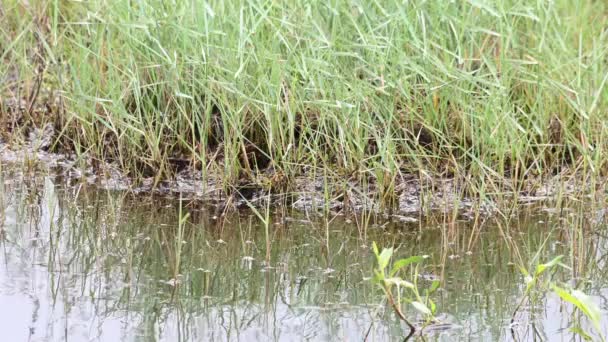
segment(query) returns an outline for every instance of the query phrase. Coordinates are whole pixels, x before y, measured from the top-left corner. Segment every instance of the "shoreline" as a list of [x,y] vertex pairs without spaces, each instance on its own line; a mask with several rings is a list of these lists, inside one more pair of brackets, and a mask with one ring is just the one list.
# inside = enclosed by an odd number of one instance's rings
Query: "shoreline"
[[[513,207],[539,202],[550,202],[566,197],[589,197],[604,192],[600,189],[583,191],[585,187],[575,186],[576,175],[555,176],[541,186],[531,181],[528,186],[534,185],[535,190],[516,193],[502,193],[501,200],[483,199],[463,196],[456,179],[432,179],[425,184],[415,175],[405,175],[402,182],[395,185],[395,202],[391,208],[377,199],[377,191],[373,184],[368,184],[368,192],[354,182],[330,184],[331,180],[325,180],[320,177],[314,179],[305,175],[297,178],[291,192],[278,192],[263,188],[258,184],[242,184],[242,189],[234,188],[230,194],[222,186],[221,176],[208,174],[204,180],[200,171],[192,168],[185,168],[172,179],[155,181],[153,177],[136,180],[129,176],[113,163],[98,163],[98,168],[93,167],[91,159],[78,162],[76,156],[49,152],[31,146],[12,147],[0,140],[0,161],[4,166],[40,169],[66,177],[71,183],[82,182],[102,190],[125,191],[138,195],[153,195],[168,196],[179,194],[186,200],[201,201],[220,210],[236,210],[250,206],[264,206],[269,195],[273,207],[287,206],[302,212],[328,212],[350,214],[369,212],[405,222],[413,223],[425,216],[435,213],[449,214],[472,220],[476,216],[487,217]],[[84,163],[87,167],[77,166]]]

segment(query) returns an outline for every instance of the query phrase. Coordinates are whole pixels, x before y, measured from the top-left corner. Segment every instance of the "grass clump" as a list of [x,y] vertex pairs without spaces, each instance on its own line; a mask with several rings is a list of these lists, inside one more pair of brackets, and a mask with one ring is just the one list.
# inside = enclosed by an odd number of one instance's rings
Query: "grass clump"
[[63,0],[31,1],[6,0],[0,6],[0,53],[3,63],[0,67],[1,120],[6,140],[13,140],[31,127],[53,122],[57,134],[52,149],[65,149],[103,161],[114,162],[137,177],[170,178],[183,163],[196,166],[205,175],[218,173],[227,188],[244,180],[277,188],[292,184],[297,176],[325,174],[331,179],[348,179],[360,184],[376,184],[380,198],[386,198],[405,174],[456,178],[473,190],[491,192],[520,191],[524,180],[546,176],[568,167],[592,175],[600,174],[603,165],[608,99],[608,7],[601,1],[410,1],[367,2],[331,1],[269,1],[255,0],[217,1],[98,0],[81,2]]

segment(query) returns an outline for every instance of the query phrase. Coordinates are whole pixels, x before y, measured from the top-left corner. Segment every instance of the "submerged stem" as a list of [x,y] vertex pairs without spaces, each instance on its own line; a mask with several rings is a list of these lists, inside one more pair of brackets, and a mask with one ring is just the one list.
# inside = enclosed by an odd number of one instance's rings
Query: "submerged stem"
[[407,341],[416,331],[416,329],[414,325],[407,319],[403,313],[400,308],[394,300],[392,293],[389,288],[385,286],[385,291],[387,294],[387,296],[389,303],[393,309],[401,320],[406,323],[410,330],[409,334],[406,337],[404,341]]

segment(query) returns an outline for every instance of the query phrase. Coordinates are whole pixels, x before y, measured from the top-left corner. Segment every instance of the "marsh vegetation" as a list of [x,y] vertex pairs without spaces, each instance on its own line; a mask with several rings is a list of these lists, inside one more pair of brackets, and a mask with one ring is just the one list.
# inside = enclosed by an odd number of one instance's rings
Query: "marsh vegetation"
[[171,179],[187,168],[205,179],[213,178],[227,194],[246,189],[293,192],[314,179],[330,187],[331,195],[353,186],[374,201],[393,206],[404,183],[413,178],[432,191],[437,179],[453,179],[456,194],[493,199],[535,192],[551,179],[572,177],[593,189],[605,171],[607,85],[607,7],[603,1],[526,1],[504,0],[494,2],[402,1],[350,3],[345,1],[178,1],[170,4],[159,1],[32,1],[6,0],[0,6],[0,56],[2,140],[16,145],[41,131],[48,134],[36,146],[53,151],[72,154],[82,164],[107,172],[108,163],[136,181]]
[[134,1],[4,0],[0,4],[0,255],[0,329],[16,340],[400,340],[604,340],[608,336],[606,260],[606,203],[608,96],[608,5],[601,1],[287,1],[242,0]]

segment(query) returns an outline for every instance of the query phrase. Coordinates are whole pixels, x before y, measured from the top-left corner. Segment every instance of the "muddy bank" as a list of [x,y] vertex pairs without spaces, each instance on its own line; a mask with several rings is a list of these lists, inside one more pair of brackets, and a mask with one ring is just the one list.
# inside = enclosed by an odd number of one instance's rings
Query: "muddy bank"
[[210,173],[203,177],[202,172],[192,167],[185,167],[170,180],[158,180],[153,177],[137,180],[129,176],[115,163],[100,162],[70,154],[52,153],[45,151],[51,143],[49,136],[53,129],[47,125],[41,129],[32,129],[24,143],[17,145],[12,145],[0,140],[0,163],[19,167],[26,171],[38,171],[51,172],[66,178],[72,184],[85,183],[106,190],[128,191],[137,194],[173,195],[180,194],[184,199],[202,201],[216,207],[219,215],[229,210],[264,204],[269,197],[276,206],[286,205],[302,211],[325,211],[344,214],[355,212],[368,211],[405,222],[415,222],[421,217],[431,212],[450,213],[462,218],[471,219],[477,216],[487,216],[506,208],[512,208],[514,204],[522,204],[568,198],[577,198],[602,195],[603,183],[582,185],[577,183],[576,173],[559,174],[542,182],[538,180],[531,181],[519,192],[488,193],[471,196],[464,193],[457,179],[443,179],[423,178],[413,174],[403,175],[395,186],[393,205],[387,205],[378,200],[379,192],[373,182],[364,189],[354,181],[337,180],[333,185],[327,179],[303,176],[296,179],[290,192],[277,192],[254,183],[243,182],[236,186],[223,187],[221,175]]

